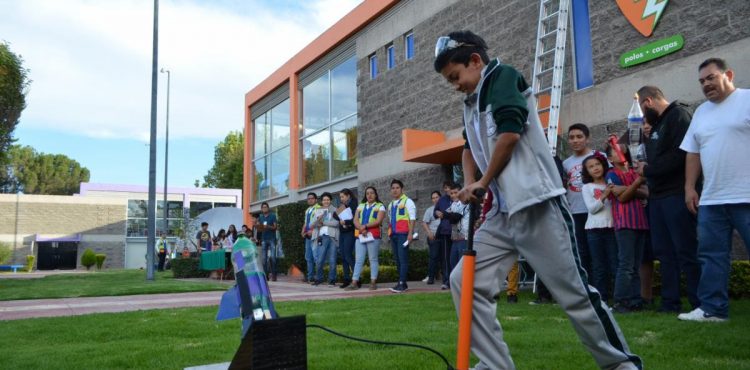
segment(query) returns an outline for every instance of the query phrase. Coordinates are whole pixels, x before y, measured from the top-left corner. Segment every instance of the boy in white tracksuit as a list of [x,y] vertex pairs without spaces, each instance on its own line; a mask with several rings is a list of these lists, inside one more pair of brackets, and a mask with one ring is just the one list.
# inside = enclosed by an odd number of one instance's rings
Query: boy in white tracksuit
[[[458,90],[466,94],[464,117],[466,143],[462,159],[465,184],[459,195],[462,201],[475,200],[475,190],[490,190],[493,194],[493,204],[484,223],[475,233],[474,246],[476,253],[473,316],[471,334],[471,348],[480,361],[474,369],[515,369],[508,347],[503,340],[501,327],[496,317],[496,300],[500,290],[499,277],[505,277],[521,253],[549,288],[553,296],[567,314],[580,339],[601,369],[642,369],[641,359],[630,352],[622,333],[596,290],[588,285],[585,271],[581,268],[576,248],[573,220],[565,198],[565,193],[536,112],[536,102],[527,83],[514,68],[488,58],[484,40],[469,31],[461,31],[439,38],[436,47],[435,70],[440,73]],[[459,310],[463,264],[459,263],[451,274],[450,281],[454,302]],[[477,170],[484,174],[478,181],[473,177]]]

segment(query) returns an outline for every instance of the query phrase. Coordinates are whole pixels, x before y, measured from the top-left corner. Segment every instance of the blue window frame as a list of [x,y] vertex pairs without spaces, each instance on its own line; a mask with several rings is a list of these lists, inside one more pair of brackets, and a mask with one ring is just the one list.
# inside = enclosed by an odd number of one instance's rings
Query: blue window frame
[[389,70],[395,67],[395,50],[393,45],[391,45],[387,47],[387,67]]
[[405,35],[405,60],[409,60],[413,59],[414,55],[414,37],[413,33],[412,33]]
[[378,74],[377,67],[377,56],[375,55],[371,55],[369,59],[370,69],[370,76],[371,80],[376,78]]
[[572,5],[574,60],[576,87],[577,90],[585,89],[594,85],[594,76],[592,52],[592,46],[588,0],[573,0]]

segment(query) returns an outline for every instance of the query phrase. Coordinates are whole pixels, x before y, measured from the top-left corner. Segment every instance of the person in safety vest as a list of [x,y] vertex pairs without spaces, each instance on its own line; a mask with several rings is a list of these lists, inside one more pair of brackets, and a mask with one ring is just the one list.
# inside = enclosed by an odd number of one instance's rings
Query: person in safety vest
[[379,199],[377,191],[374,187],[368,186],[365,190],[365,197],[362,202],[357,207],[354,217],[354,226],[356,230],[357,238],[355,242],[355,263],[352,278],[352,282],[345,290],[356,290],[361,287],[360,276],[364,267],[365,257],[369,255],[370,267],[370,290],[376,290],[379,267],[379,249],[381,241],[381,226],[385,216],[385,208]]
[[315,262],[317,259],[314,253],[312,235],[315,219],[315,213],[320,206],[317,203],[317,194],[313,192],[307,193],[307,204],[309,206],[305,212],[305,218],[301,232],[301,236],[304,238],[305,246],[305,258],[307,265],[306,277],[302,281],[313,283],[315,282]]
[[402,293],[408,290],[407,280],[408,270],[408,250],[413,238],[413,233],[417,212],[414,202],[403,193],[403,184],[400,180],[392,179],[390,188],[393,201],[388,205],[387,214],[389,218],[388,228],[391,241],[393,256],[396,261],[397,270],[399,275],[399,283],[389,290],[395,293]]

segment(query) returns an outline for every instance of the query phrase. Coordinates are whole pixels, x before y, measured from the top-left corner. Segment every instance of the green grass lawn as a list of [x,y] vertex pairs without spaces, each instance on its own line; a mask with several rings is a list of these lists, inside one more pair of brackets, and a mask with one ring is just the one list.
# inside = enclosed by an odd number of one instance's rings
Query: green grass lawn
[[[0,322],[0,366],[4,369],[178,369],[190,366],[230,361],[239,342],[239,320],[214,322],[216,307],[207,307],[35,319]],[[454,361],[457,326],[454,309],[447,293],[394,295],[357,299],[296,302],[279,302],[276,307],[282,316],[306,314],[308,323],[320,324],[351,335],[383,340],[402,341],[428,345]],[[750,352],[747,348],[750,325],[750,300],[732,301],[730,322],[720,324],[679,322],[675,316],[649,312],[616,316],[632,350],[643,358],[647,369],[669,370],[750,369]],[[579,342],[564,314],[557,306],[528,306],[529,295],[522,295],[518,305],[501,303],[498,316],[505,330],[505,337],[519,369],[581,370],[596,369],[595,363]],[[445,369],[435,355],[413,349],[362,344],[347,341],[316,329],[308,329],[307,338],[309,368],[315,369]]]
[[229,287],[218,282],[209,281],[201,282],[176,280],[172,278],[172,271],[156,272],[155,281],[147,281],[145,270],[117,270],[111,271],[52,275],[36,279],[0,279],[0,300],[38,299],[49,298],[89,297],[100,296],[114,296],[140,294],[173,293],[198,291],[225,290]]

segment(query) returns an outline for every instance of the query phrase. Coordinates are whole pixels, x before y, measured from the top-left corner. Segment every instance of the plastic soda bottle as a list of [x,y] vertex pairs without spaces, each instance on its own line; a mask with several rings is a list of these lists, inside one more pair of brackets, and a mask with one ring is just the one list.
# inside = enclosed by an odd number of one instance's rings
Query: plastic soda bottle
[[[263,268],[260,262],[257,247],[251,240],[244,236],[240,235],[233,247],[232,262],[236,273],[242,271],[247,279],[252,305],[252,311],[253,321],[276,318],[278,317],[273,304]],[[235,275],[239,280],[240,276]]]
[[641,143],[643,120],[643,114],[640,107],[638,94],[636,93],[627,118],[628,122],[627,125],[629,142],[628,143],[629,152],[630,152],[632,160],[635,161],[639,151]]

